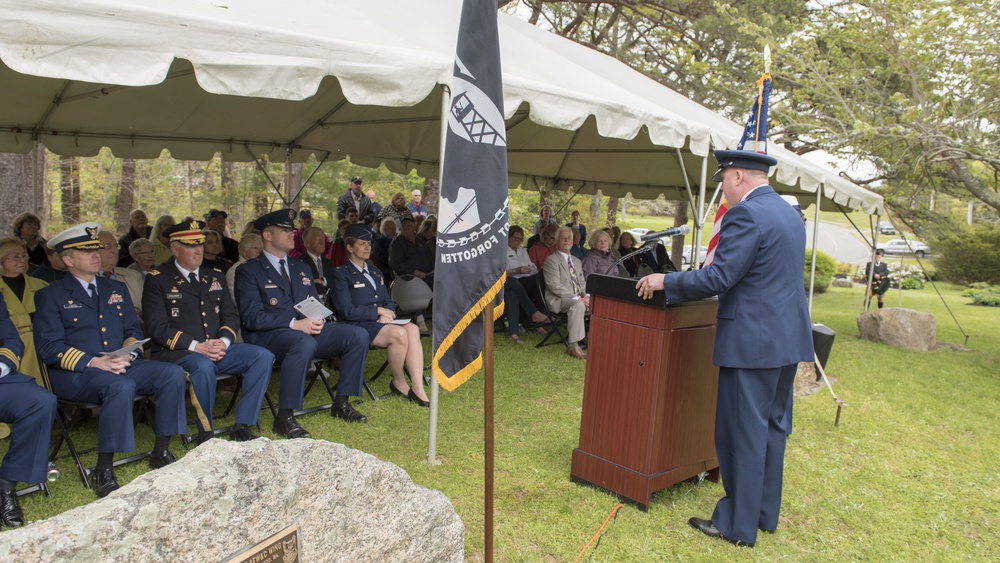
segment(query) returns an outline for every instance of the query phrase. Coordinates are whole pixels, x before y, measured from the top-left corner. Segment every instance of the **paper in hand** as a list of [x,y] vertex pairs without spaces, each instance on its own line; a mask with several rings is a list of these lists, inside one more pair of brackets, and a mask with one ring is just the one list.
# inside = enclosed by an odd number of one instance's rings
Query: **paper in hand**
[[135,351],[141,348],[145,343],[149,341],[149,337],[135,342],[118,350],[110,352],[102,352],[101,356],[122,357],[129,357]]
[[294,306],[295,309],[304,316],[308,318],[322,320],[334,314],[333,312],[312,296],[310,296]]

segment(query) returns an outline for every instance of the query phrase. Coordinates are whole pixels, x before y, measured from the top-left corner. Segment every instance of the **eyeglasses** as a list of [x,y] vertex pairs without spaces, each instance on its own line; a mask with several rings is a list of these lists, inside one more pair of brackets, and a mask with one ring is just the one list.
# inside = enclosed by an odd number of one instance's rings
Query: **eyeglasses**
[[523,240],[524,237],[522,236],[511,236],[510,235],[509,240],[515,241],[519,241]]
[[4,260],[20,261],[27,261],[29,257],[25,254],[18,254],[16,255],[11,255],[7,256]]
[[142,251],[135,253],[138,255],[154,255],[156,251],[152,250],[144,250],[146,251]]
[[105,250],[117,249],[117,245],[109,244],[105,244],[100,246],[100,249]]

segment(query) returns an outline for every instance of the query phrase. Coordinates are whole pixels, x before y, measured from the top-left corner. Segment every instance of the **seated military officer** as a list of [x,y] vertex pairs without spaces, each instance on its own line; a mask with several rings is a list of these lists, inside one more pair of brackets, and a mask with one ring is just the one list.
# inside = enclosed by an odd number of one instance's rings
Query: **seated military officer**
[[61,232],[47,243],[58,252],[67,269],[67,276],[36,293],[35,344],[42,361],[48,366],[53,393],[66,400],[101,404],[98,432],[98,462],[91,479],[97,496],[103,497],[119,487],[113,469],[114,453],[135,451],[132,414],[134,397],[137,393],[153,395],[155,403],[155,441],[149,464],[155,470],[176,460],[169,450],[170,438],[185,431],[185,372],[179,365],[143,359],[138,350],[126,355],[110,354],[143,338],[133,304],[125,284],[97,275],[101,265],[98,223],[83,223]]
[[19,504],[16,489],[17,482],[40,483],[46,479],[48,451],[52,423],[56,412],[56,397],[37,385],[35,378],[16,372],[25,347],[15,326],[11,320],[1,292],[0,294],[0,421],[13,424],[14,430],[10,437],[10,446],[0,466],[0,526],[17,527],[23,524],[24,516]]
[[367,331],[355,326],[305,317],[293,307],[309,297],[319,300],[312,274],[304,263],[286,255],[294,246],[293,230],[296,213],[291,209],[284,209],[264,215],[256,220],[254,226],[262,231],[263,250],[258,257],[243,264],[236,273],[235,294],[242,321],[244,341],[268,348],[281,364],[278,414],[274,423],[273,432],[290,438],[309,437],[309,433],[298,424],[292,412],[302,406],[306,375],[314,358],[342,357],[336,398],[331,414],[350,422],[367,422],[367,418],[349,405],[348,398],[361,393],[369,341]]
[[204,223],[199,220],[173,226],[163,233],[169,240],[173,257],[146,276],[143,294],[143,315],[152,343],[152,359],[173,362],[184,368],[188,375],[193,393],[192,401],[197,419],[199,444],[212,436],[212,411],[215,399],[217,373],[243,375],[242,396],[237,404],[232,437],[238,441],[247,441],[257,437],[250,427],[256,425],[275,356],[264,348],[250,344],[234,343],[239,322],[239,318],[227,287],[225,276],[220,270],[203,265]]

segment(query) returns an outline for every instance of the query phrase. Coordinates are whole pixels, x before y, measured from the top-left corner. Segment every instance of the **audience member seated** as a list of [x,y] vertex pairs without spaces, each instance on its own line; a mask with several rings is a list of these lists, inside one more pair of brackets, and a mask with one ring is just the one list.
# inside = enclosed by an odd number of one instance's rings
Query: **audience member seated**
[[289,257],[297,258],[303,255],[306,251],[305,244],[303,240],[303,235],[305,230],[313,226],[313,219],[312,212],[308,209],[303,209],[299,211],[299,227],[293,231],[295,246],[289,253]]
[[542,309],[544,305],[543,297],[539,294],[537,278],[538,268],[531,260],[526,249],[520,245],[524,238],[525,233],[519,225],[510,226],[508,237],[507,264],[507,277],[516,279],[523,287],[528,294],[535,308]]
[[430,214],[425,216],[417,231],[417,239],[418,243],[426,246],[429,245],[431,249],[436,248],[437,220],[435,215]]
[[278,410],[273,427],[274,432],[288,438],[309,438],[309,433],[299,425],[294,416],[294,411],[302,408],[307,372],[315,358],[328,359],[341,356],[340,373],[331,415],[351,422],[367,422],[367,418],[350,405],[349,398],[361,394],[369,342],[367,331],[345,323],[332,323],[325,320],[305,317],[295,309],[295,305],[310,297],[319,299],[306,264],[294,259],[288,259],[287,252],[293,248],[294,209],[282,209],[257,218],[256,225],[262,232],[263,250],[258,257],[243,264],[236,273],[236,298],[242,321],[244,341],[269,349],[281,365]]
[[[622,259],[639,248],[638,247],[632,234],[626,231],[621,234],[618,251]],[[641,262],[639,255],[626,258],[623,264],[627,272],[629,277],[637,277],[638,266]]]
[[8,315],[23,343],[23,353],[19,368],[20,372],[34,377],[40,386],[45,386],[35,351],[33,336],[33,319],[35,311],[34,294],[48,284],[40,280],[26,275],[28,255],[26,247],[19,237],[7,237],[0,240],[0,291],[6,304],[6,309],[1,315]]
[[168,215],[162,215],[155,221],[151,234],[150,239],[154,247],[154,263],[158,265],[165,262],[170,259],[172,255],[169,249],[169,240],[163,236],[163,232],[176,224],[176,222],[172,216]]
[[[338,219],[346,219],[348,209],[351,208],[355,209],[361,222],[370,223],[376,218],[371,204],[371,200],[362,192],[363,180],[360,176],[353,176],[350,182],[348,191],[339,197],[337,203],[337,207]],[[353,223],[359,222],[358,218]]]
[[[540,239],[539,243],[529,247],[528,254],[532,262],[540,271],[543,267],[546,259],[556,251],[556,235],[558,228],[555,224],[545,226],[540,234]],[[570,241],[572,244],[572,235],[570,234]]]
[[[205,239],[204,246],[203,265],[207,267],[216,269],[223,273],[227,272],[232,263],[225,256],[222,242],[223,236],[216,231],[206,228],[203,233]],[[237,244],[236,258],[239,259],[238,244]]]
[[405,218],[402,222],[400,235],[393,240],[389,247],[390,261],[390,266],[395,276],[412,275],[421,279],[433,290],[434,248],[421,245],[416,238],[416,225],[413,218]]
[[669,256],[663,243],[657,240],[646,244],[654,244],[656,248],[652,251],[645,252],[639,255],[641,262],[646,264],[656,273],[662,273],[677,272],[676,268]]
[[585,282],[582,271],[582,262],[570,254],[573,237],[571,227],[561,227],[557,234],[557,251],[545,260],[543,271],[546,288],[546,300],[549,310],[555,313],[566,313],[568,318],[568,341],[567,354],[577,359],[585,359],[587,355],[582,349],[580,343],[585,337],[585,317],[589,309],[589,296],[585,292]]
[[411,213],[415,220],[419,221],[421,217],[426,217],[429,213],[428,207],[422,204],[422,193],[418,188],[411,191],[411,197],[410,202],[407,206],[407,210]]
[[46,241],[39,235],[40,229],[40,221],[37,216],[29,212],[19,214],[14,220],[12,226],[13,236],[21,239],[27,249],[28,257],[28,263],[38,267],[47,261],[47,254],[45,249]]
[[218,233],[222,250],[217,254],[225,260],[226,268],[239,260],[238,245],[237,241],[227,236],[228,228],[228,213],[223,210],[212,209],[204,215],[206,228]]
[[98,455],[96,468],[91,475],[91,483],[98,497],[102,497],[119,488],[113,468],[114,453],[134,451],[133,406],[135,394],[151,394],[156,405],[154,427],[156,436],[149,461],[151,468],[156,469],[176,461],[169,449],[170,437],[186,432],[185,392],[186,380],[184,369],[177,365],[143,359],[139,349],[126,356],[104,355],[135,343],[143,337],[131,298],[124,284],[97,275],[101,261],[98,223],[85,223],[66,229],[47,243],[58,251],[70,275],[36,292],[35,345],[42,360],[47,366],[53,391],[57,397],[70,401],[98,403],[102,405],[98,418]]
[[202,444],[213,436],[212,412],[215,401],[218,374],[236,374],[242,376],[241,388],[242,394],[235,407],[235,423],[231,430],[231,437],[236,441],[248,441],[258,437],[251,428],[256,424],[271,373],[274,355],[262,347],[236,342],[239,325],[239,317],[226,286],[224,275],[213,268],[202,265],[204,238],[205,222],[192,220],[165,231],[171,242],[173,258],[145,278],[143,310],[146,329],[150,336],[151,359],[175,363],[187,373],[193,394],[191,401],[198,430],[197,443]]
[[390,204],[383,207],[378,217],[380,223],[387,218],[392,218],[396,224],[397,232],[401,226],[402,220],[406,218],[414,219],[412,214],[407,207],[405,197],[402,192],[397,192],[392,196]]
[[571,255],[578,258],[578,259],[582,260],[586,252],[581,241],[581,234],[579,230],[573,229],[573,245],[571,251]]
[[582,260],[582,266],[585,279],[591,274],[595,273],[603,275],[618,276],[618,271],[617,267],[612,268],[615,263],[615,259],[610,250],[611,246],[610,236],[602,230],[598,230],[592,237],[589,243],[590,248]]
[[298,258],[310,268],[316,290],[321,302],[325,303],[330,282],[330,276],[335,267],[330,259],[323,255],[327,238],[325,233],[320,227],[309,227],[303,236],[305,243],[306,252]]
[[155,265],[154,260],[155,252],[153,244],[150,240],[143,238],[139,238],[132,242],[127,250],[132,258],[132,262],[127,268],[138,272],[144,277]]
[[391,218],[388,217],[382,220],[379,230],[372,243],[372,247],[371,258],[375,266],[379,268],[385,275],[387,285],[392,283],[392,274],[389,265],[389,247],[397,233],[396,222]]
[[0,526],[11,528],[22,526],[24,522],[24,515],[19,503],[17,489],[18,482],[33,484],[45,482],[46,477],[52,424],[55,418],[57,406],[56,398],[27,375],[17,372],[19,365],[23,367],[26,356],[22,340],[7,313],[8,307],[4,300],[5,293],[0,293],[0,422],[11,424],[17,429],[11,434],[6,454],[0,467]]
[[259,230],[255,228],[254,224],[254,220],[249,220],[245,225],[240,235],[240,241],[246,234],[255,234],[259,235],[260,234]]
[[65,266],[58,254],[54,249],[50,248],[46,244],[47,259],[45,263],[35,269],[30,275],[47,283],[51,283],[61,280],[66,274]]
[[[367,264],[371,251],[371,233],[367,226],[358,224],[349,226],[346,232],[345,241],[349,256],[348,263],[333,271],[330,298],[339,321],[350,323],[367,331],[370,345],[387,349],[387,357],[392,376],[390,390],[393,394],[404,396],[421,406],[427,407],[430,403],[423,388],[423,350],[417,325],[412,323],[394,324],[396,304],[391,300],[380,270]],[[410,386],[406,380],[406,371],[410,377]]]
[[[150,232],[148,225],[148,219],[146,213],[140,209],[134,209],[129,216],[129,229],[122,235],[118,239],[118,261],[117,265],[121,267],[129,267],[136,260],[130,251],[131,244],[139,240],[148,240]],[[145,270],[151,269],[148,266]]]
[[345,264],[347,260],[347,251],[344,242],[344,233],[347,227],[352,223],[347,219],[342,219],[338,225],[337,237],[331,245],[328,251],[327,256],[336,268]]
[[233,299],[234,303],[236,303],[234,290],[235,274],[238,268],[247,261],[255,259],[263,249],[262,241],[260,235],[256,233],[251,232],[242,234],[240,239],[238,248],[240,256],[240,260],[229,269],[226,273],[227,286]]
[[118,246],[113,233],[106,231],[101,231],[97,237],[101,245],[99,252],[101,261],[98,275],[103,277],[125,283],[136,309],[137,316],[141,321],[141,311],[143,280],[143,276],[133,270],[117,266]]

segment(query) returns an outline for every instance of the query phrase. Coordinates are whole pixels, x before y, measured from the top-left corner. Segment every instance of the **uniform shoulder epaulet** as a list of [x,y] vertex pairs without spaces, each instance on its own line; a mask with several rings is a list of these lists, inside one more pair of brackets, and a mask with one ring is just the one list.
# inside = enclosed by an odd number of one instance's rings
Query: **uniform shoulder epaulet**
[[222,270],[218,268],[214,268],[213,266],[213,269],[214,271],[220,273],[221,275],[222,271]]
[[151,270],[147,272],[147,275],[151,275],[155,276],[160,274],[160,272],[159,271],[155,269],[151,269]]

